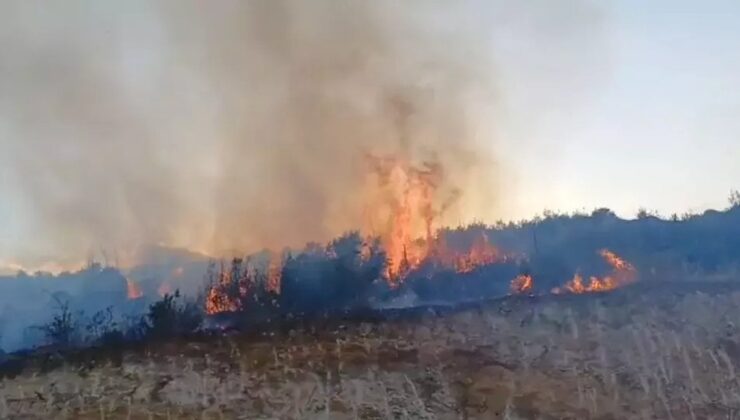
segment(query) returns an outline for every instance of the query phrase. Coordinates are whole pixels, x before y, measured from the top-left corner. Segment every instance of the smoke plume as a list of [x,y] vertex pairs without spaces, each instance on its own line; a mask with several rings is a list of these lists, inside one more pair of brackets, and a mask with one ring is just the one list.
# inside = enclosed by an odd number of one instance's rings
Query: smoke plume
[[347,1],[257,0],[209,2],[10,2],[1,18],[0,151],[5,192],[14,198],[4,209],[13,219],[13,259],[32,265],[51,259],[73,262],[101,249],[124,265],[131,250],[142,244],[162,244],[187,248],[214,255],[325,240],[348,229],[366,228],[367,213],[374,206],[367,189],[368,156],[394,156],[417,165],[433,164],[442,168],[435,208],[446,209],[437,222],[455,223],[495,213],[502,176],[493,147],[495,122],[481,117],[501,104],[489,40],[493,9],[482,2],[414,1]]

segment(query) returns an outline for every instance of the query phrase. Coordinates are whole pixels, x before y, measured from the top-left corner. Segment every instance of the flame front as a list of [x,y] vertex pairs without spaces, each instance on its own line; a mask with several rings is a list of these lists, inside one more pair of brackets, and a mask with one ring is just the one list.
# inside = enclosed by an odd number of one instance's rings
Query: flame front
[[[367,239],[359,251],[360,259],[367,262],[372,254],[369,245],[373,238],[378,238],[386,256],[386,262],[382,276],[392,288],[397,288],[418,268],[430,266],[436,269],[451,270],[461,274],[471,273],[482,267],[498,263],[522,260],[522,255],[503,252],[492,244],[484,230],[465,248],[449,246],[447,232],[434,230],[439,218],[457,197],[457,192],[443,193],[443,172],[440,164],[427,162],[417,165],[401,156],[371,156],[367,157],[369,164],[364,233]],[[207,290],[205,308],[208,314],[242,311],[247,302],[247,294],[259,287],[272,294],[281,294],[284,261],[272,254],[267,264],[257,271],[229,272],[222,265],[214,283]],[[586,283],[579,272],[561,288],[552,289],[552,293],[583,293],[608,291],[635,281],[637,273],[634,267],[611,251],[604,249],[598,253],[611,266],[611,272],[602,278],[593,276]],[[534,278],[528,274],[514,277],[509,286],[510,294],[526,294],[534,292]]]
[[[414,241],[402,248],[401,261],[393,285],[400,285],[403,277],[423,262],[428,261],[439,267],[452,269],[458,273],[469,273],[480,267],[505,261],[513,257],[502,253],[490,243],[486,235],[481,233],[466,252],[450,251],[442,240],[438,239],[431,243],[421,240]],[[222,264],[215,283],[210,286],[206,298],[206,313],[213,314],[228,312],[236,312],[242,310],[248,292],[254,285],[253,280],[254,276],[259,276],[265,290],[276,294],[280,293],[282,269],[284,263],[281,259],[271,258],[263,274],[259,275],[257,271],[250,272],[248,268],[243,271],[228,272]],[[634,266],[611,251],[605,249],[598,252],[611,268],[611,272],[604,277],[590,276],[587,283],[578,271],[564,286],[552,290],[554,294],[571,293],[575,294],[605,292],[634,282],[637,277],[637,271]],[[531,294],[534,289],[534,278],[528,274],[520,274],[510,282],[509,289],[511,294]],[[414,249],[413,258],[409,257],[408,249]],[[134,287],[135,283],[130,282],[130,287]]]
[[513,279],[510,285],[510,290],[512,294],[525,294],[530,293],[533,289],[534,284],[533,279],[531,275],[526,275],[522,274]]
[[448,247],[442,239],[438,239],[432,253],[430,254],[430,258],[439,262],[442,266],[451,268],[458,273],[469,273],[480,267],[491,264],[503,262],[510,258],[503,254],[498,248],[491,244],[488,237],[485,232],[481,232],[469,248],[463,251],[455,250]]
[[441,164],[434,162],[426,162],[416,166],[407,159],[397,156],[380,157],[371,155],[368,159],[369,167],[370,192],[365,213],[367,218],[366,224],[370,227],[369,236],[379,236],[387,259],[384,276],[392,287],[398,287],[410,273],[427,261],[446,268],[450,268],[459,273],[469,273],[481,266],[505,260],[499,250],[492,245],[484,233],[465,251],[451,249],[439,235],[434,236],[434,223],[459,196],[458,190],[443,191],[444,172]]
[[143,297],[143,293],[138,284],[134,281],[126,277],[127,287],[127,298],[131,300],[139,299],[139,298]]
[[626,261],[621,258],[611,251],[607,249],[603,249],[598,252],[612,268],[617,272],[627,274],[631,274],[632,278],[637,273],[633,265]]
[[429,252],[429,246],[432,242],[433,221],[441,211],[434,206],[438,200],[443,173],[441,165],[433,162],[426,162],[421,165],[415,166],[406,158],[394,156],[381,157],[368,155],[369,170],[368,177],[370,191],[368,195],[366,214],[371,236],[376,235],[380,237],[387,259],[385,276],[392,285],[397,286],[408,272],[419,266]]
[[256,269],[247,262],[242,267],[242,260],[235,260],[231,271],[226,270],[222,262],[220,269],[216,275],[216,281],[208,287],[205,302],[205,310],[207,314],[214,314],[228,312],[235,312],[243,310],[247,295],[257,287],[262,287],[271,294],[281,294],[282,271],[284,266],[284,260],[272,253],[266,268]]
[[270,292],[275,294],[279,294],[281,290],[281,286],[283,263],[280,259],[275,258],[271,258],[267,271],[267,276],[266,289]]
[[217,288],[213,287],[209,289],[206,299],[206,304],[205,309],[207,314],[212,315],[227,312],[237,312],[241,307],[240,303],[236,300],[230,299],[228,294],[220,292]]
[[[217,276],[217,280],[215,284],[211,284],[208,288],[205,305],[206,314],[215,314],[225,312],[235,312],[241,309],[241,301],[239,298],[242,291],[239,284],[239,295],[230,292],[233,288],[238,279],[234,279],[231,273],[227,272],[222,264]],[[246,290],[243,291],[246,295]]]
[[601,292],[609,291],[633,283],[637,278],[637,271],[634,266],[611,251],[606,249],[601,249],[598,254],[612,267],[611,273],[601,278],[594,276],[590,276],[588,284],[584,284],[583,277],[578,273],[561,288],[556,288],[551,291],[556,294],[563,293],[576,293],[574,294]]

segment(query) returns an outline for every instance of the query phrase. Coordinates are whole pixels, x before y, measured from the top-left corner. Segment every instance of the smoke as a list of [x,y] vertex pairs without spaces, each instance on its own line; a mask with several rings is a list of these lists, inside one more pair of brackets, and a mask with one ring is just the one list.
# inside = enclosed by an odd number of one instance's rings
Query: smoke
[[[195,1],[125,2],[6,3],[0,23],[0,149],[4,195],[14,198],[0,207],[0,214],[9,213],[13,226],[6,241],[0,242],[0,252],[31,266],[51,259],[73,262],[101,249],[122,265],[132,256],[131,250],[144,243],[177,246],[214,254],[302,244],[310,240],[326,240],[344,230],[362,228],[368,209],[365,185],[367,154],[399,156],[417,165],[430,161],[444,169],[436,207],[449,207],[437,223],[453,223],[496,215],[504,182],[503,160],[495,154],[496,123],[503,101],[492,52],[492,28],[508,16],[527,17],[527,13],[498,3],[433,1],[347,1],[257,0],[208,3]],[[586,7],[576,1],[570,8]]]

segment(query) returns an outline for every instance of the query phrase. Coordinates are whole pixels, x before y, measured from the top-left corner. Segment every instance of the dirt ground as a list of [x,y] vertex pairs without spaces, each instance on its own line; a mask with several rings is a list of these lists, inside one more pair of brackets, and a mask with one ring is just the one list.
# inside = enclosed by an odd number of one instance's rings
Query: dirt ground
[[78,419],[392,419],[740,419],[740,349],[740,291],[710,292],[629,289],[608,294],[587,296],[514,297],[442,315],[430,311],[416,317],[378,323],[352,323],[318,331],[298,330],[258,338],[236,335],[210,339],[155,344],[125,351],[113,358],[87,356],[50,367],[35,362],[15,371],[7,369],[0,385],[0,417],[15,419],[73,418]]

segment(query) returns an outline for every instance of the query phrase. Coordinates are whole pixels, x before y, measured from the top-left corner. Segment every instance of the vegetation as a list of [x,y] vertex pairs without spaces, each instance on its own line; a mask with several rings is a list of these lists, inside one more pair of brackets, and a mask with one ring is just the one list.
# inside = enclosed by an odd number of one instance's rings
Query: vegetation
[[385,255],[380,248],[379,243],[365,243],[358,232],[352,232],[333,241],[324,249],[316,247],[310,251],[288,259],[285,264],[282,274],[282,290],[278,301],[281,308],[286,312],[308,314],[318,312],[344,310],[367,305],[375,281],[379,279],[385,263]]
[[[366,308],[373,299],[388,299],[410,291],[429,302],[441,297],[456,301],[503,295],[509,280],[518,272],[530,273],[543,290],[572,275],[575,269],[599,269],[594,249],[611,248],[639,267],[642,281],[631,288],[600,296],[520,297],[471,305],[472,309],[448,311],[410,310],[392,313],[391,319],[376,323],[349,322],[341,316],[274,329],[266,336],[229,335],[195,342],[179,339],[204,327],[203,297],[187,299],[177,291],[143,307],[141,317],[123,318],[109,307],[87,317],[75,307],[69,295],[54,294],[55,311],[48,324],[36,328],[53,347],[68,350],[87,345],[109,345],[139,340],[144,352],[127,351],[113,366],[87,363],[82,370],[72,364],[41,375],[9,356],[0,357],[0,376],[7,367],[14,377],[1,383],[0,418],[16,416],[98,418],[178,417],[229,418],[239,415],[270,418],[539,418],[735,418],[740,409],[738,365],[740,352],[738,265],[740,261],[740,194],[732,193],[729,210],[661,219],[647,212],[636,220],[621,220],[608,209],[597,209],[589,215],[548,212],[536,220],[491,226],[480,224],[440,232],[451,246],[469,243],[483,233],[498,247],[529,256],[524,262],[508,262],[485,266],[463,275],[424,265],[394,292],[378,279],[384,268],[385,255],[377,242],[367,242],[355,231],[324,245],[311,245],[301,252],[284,254],[279,295],[269,290],[270,272],[259,256],[210,265],[206,276],[211,285],[223,287],[225,303],[236,301],[238,310],[228,317],[247,322],[325,315]],[[687,281],[666,284],[665,277]]]
[[[98,307],[86,308],[94,316],[86,318],[80,304],[99,301],[116,302],[107,296],[122,300],[119,305],[125,304],[126,281],[116,270],[93,266],[79,274],[82,296],[54,295],[55,313],[47,324],[37,328],[49,344],[62,347],[179,336],[197,331],[203,324],[204,298],[236,302],[234,318],[245,326],[283,319],[335,314],[366,309],[372,302],[385,301],[410,293],[423,301],[463,301],[504,296],[508,291],[508,284],[516,275],[525,272],[534,278],[535,290],[546,292],[568,280],[577,270],[585,276],[605,270],[603,261],[595,251],[604,248],[612,250],[636,266],[642,281],[687,280],[710,276],[728,278],[740,268],[740,193],[734,191],[730,196],[730,208],[725,211],[708,211],[701,215],[683,215],[664,220],[644,210],[638,220],[623,220],[606,208],[594,210],[589,216],[584,213],[564,214],[548,210],[538,219],[516,223],[501,223],[491,226],[479,223],[468,226],[441,230],[440,234],[449,247],[462,249],[484,234],[492,244],[501,249],[526,258],[485,266],[461,275],[435,266],[423,266],[409,277],[400,288],[392,290],[381,279],[386,257],[377,241],[368,241],[356,232],[350,232],[325,245],[312,244],[299,252],[286,252],[282,257],[282,268],[279,273],[281,289],[278,294],[267,287],[271,273],[265,258],[259,255],[208,266],[206,282],[219,287],[219,296],[184,297],[177,292],[138,308],[137,317],[111,309],[112,303],[102,310]],[[35,276],[22,279],[24,288],[46,278]],[[101,277],[118,285],[113,291],[101,281]],[[7,287],[13,282],[3,282],[0,287]]]
[[78,334],[79,322],[78,317],[71,310],[68,301],[63,301],[57,296],[52,297],[57,305],[57,313],[54,314],[52,320],[47,324],[38,327],[43,333],[50,344],[64,348],[70,347],[79,343],[80,338]]
[[269,290],[269,269],[250,259],[234,259],[229,266],[211,264],[207,272],[208,289],[214,288],[219,292],[210,298],[213,305],[219,308],[230,308],[244,319],[260,319],[282,316],[309,316],[347,310],[367,306],[375,287],[383,287],[378,284],[384,264],[385,256],[377,242],[365,243],[358,232],[351,232],[331,242],[326,246],[312,245],[297,255],[287,254],[280,270],[280,294]]
[[371,419],[400,418],[599,418],[732,419],[740,412],[739,376],[740,334],[736,321],[740,315],[740,291],[702,287],[697,290],[667,293],[662,287],[642,287],[599,296],[573,296],[567,299],[516,298],[446,313],[424,310],[378,324],[336,322],[320,330],[300,329],[273,336],[226,336],[208,341],[161,343],[126,353],[121,365],[97,364],[83,371],[73,362],[41,375],[33,364],[3,380],[0,396],[0,417],[7,418],[333,418]]
[[177,337],[191,333],[197,330],[201,325],[203,320],[202,307],[194,302],[182,300],[178,290],[173,294],[166,294],[158,301],[150,305],[149,310],[146,316],[146,321],[144,328],[146,337],[156,339],[161,339]]
[[729,197],[730,209],[735,209],[740,208],[740,191],[736,190],[732,190]]
[[58,297],[54,297],[57,307],[57,311],[48,323],[34,328],[43,332],[48,345],[64,350],[89,346],[102,346],[107,347],[119,345],[123,343],[144,340],[158,340],[183,336],[199,330],[203,320],[202,306],[195,300],[186,301],[177,290],[174,294],[166,294],[159,300],[150,305],[145,315],[130,317],[128,323],[117,320],[110,307],[97,312],[88,318],[83,311],[72,312],[69,301],[63,301]]

